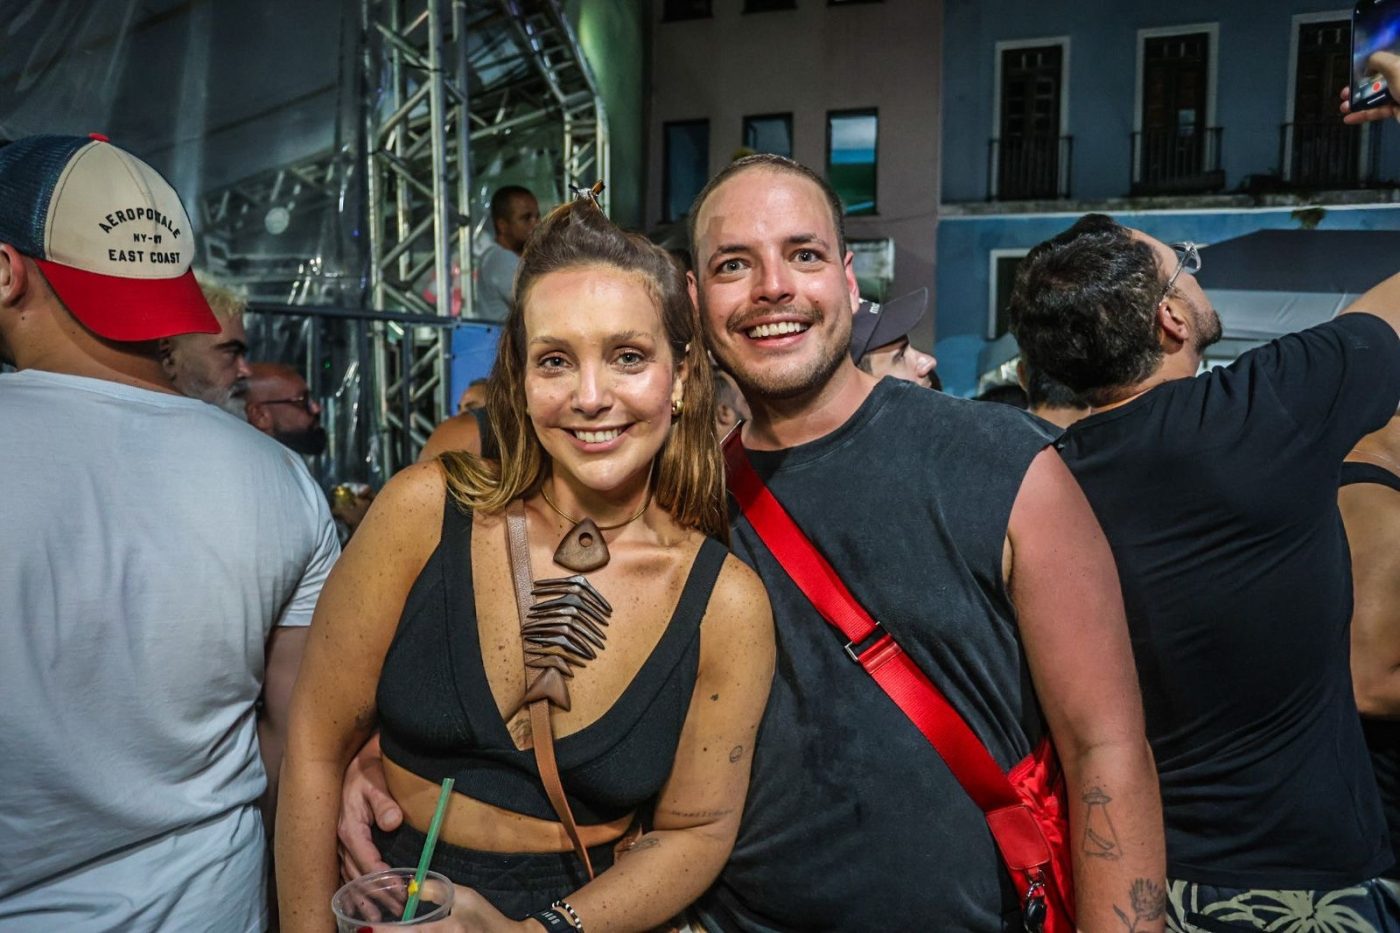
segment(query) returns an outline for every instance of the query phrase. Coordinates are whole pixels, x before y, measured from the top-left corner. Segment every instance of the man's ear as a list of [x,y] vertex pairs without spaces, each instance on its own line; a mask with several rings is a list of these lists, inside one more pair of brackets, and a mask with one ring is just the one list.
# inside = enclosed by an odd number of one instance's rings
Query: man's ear
[[30,270],[24,256],[8,243],[0,243],[0,307],[9,307],[17,305],[24,297],[30,285]]
[[[1160,329],[1165,342],[1175,345],[1185,344],[1190,336],[1190,325],[1184,316],[1180,312],[1176,303],[1169,297],[1163,299],[1156,308],[1155,317],[1156,323]],[[1171,349],[1170,345],[1163,349]]]
[[246,404],[245,411],[248,423],[264,433],[270,433],[271,426],[271,416],[268,408],[260,403],[251,402]]
[[173,358],[173,341],[169,338],[163,338],[157,341],[157,351],[163,370],[167,376],[174,377],[175,373],[175,364]]
[[844,270],[847,281],[851,310],[853,314],[859,307],[861,300],[857,278],[854,269],[854,253],[848,250],[845,254],[843,262]]
[[695,271],[686,271],[687,288],[693,307],[699,308],[698,293],[698,283]]

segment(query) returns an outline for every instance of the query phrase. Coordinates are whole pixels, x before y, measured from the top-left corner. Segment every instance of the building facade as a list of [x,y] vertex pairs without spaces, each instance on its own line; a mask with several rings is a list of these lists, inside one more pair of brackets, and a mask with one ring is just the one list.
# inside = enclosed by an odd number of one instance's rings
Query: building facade
[[[1211,244],[1264,229],[1400,230],[1400,128],[1385,122],[1362,129],[1340,124],[1337,96],[1351,70],[1350,10],[1327,0],[1234,4],[1189,0],[1163,5],[1126,1],[1098,5],[1091,16],[1066,4],[1011,0],[992,5],[971,0],[946,0],[944,11],[942,182],[937,251],[938,355],[945,386],[970,395],[1000,358],[992,342],[1006,331],[1005,308],[1017,263],[1029,248],[1090,211],[1104,211],[1163,240]],[[1229,309],[1220,308],[1228,335]]]
[[[691,201],[707,179],[737,155],[749,151],[779,152],[826,174],[841,195],[847,211],[846,233],[857,255],[857,271],[866,297],[893,298],[934,283],[935,233],[940,189],[938,120],[942,16],[942,0],[657,0],[653,6],[646,221],[650,230],[674,225],[668,244],[681,245],[680,231]],[[932,314],[914,334],[914,343],[927,347],[933,338]]]

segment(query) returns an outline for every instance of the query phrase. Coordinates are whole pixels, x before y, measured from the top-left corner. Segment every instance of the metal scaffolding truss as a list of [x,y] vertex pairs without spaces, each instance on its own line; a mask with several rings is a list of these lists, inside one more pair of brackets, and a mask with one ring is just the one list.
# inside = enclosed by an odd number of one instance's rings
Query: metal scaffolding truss
[[515,65],[509,79],[478,91],[481,103],[473,108],[473,138],[534,121],[555,120],[562,124],[561,170],[562,190],[600,180],[609,183],[607,119],[595,82],[571,25],[556,0],[498,0],[500,9],[510,27],[499,43],[511,50],[499,61]]
[[[470,308],[469,290],[460,285],[470,281],[470,180],[466,2],[366,0],[363,4],[365,116],[368,194],[369,298],[374,310],[451,315],[454,293],[465,297],[461,307]],[[383,391],[378,429],[390,472],[409,463],[446,406],[446,349],[440,330],[383,321],[374,328],[374,384]]]
[[[607,119],[593,76],[560,0],[360,0],[360,142],[342,138],[339,150],[253,175],[206,195],[200,205],[210,266],[245,289],[256,302],[344,305],[358,296],[380,314],[372,327],[372,359],[363,361],[370,378],[372,424],[369,456],[383,477],[412,461],[431,430],[447,413],[448,328],[409,323],[415,315],[472,317],[472,232],[487,225],[486,212],[472,201],[473,151],[509,146],[509,133],[546,133],[559,192],[608,177]],[[328,240],[364,251],[362,256],[322,257]],[[347,189],[363,184],[364,217],[347,208]],[[363,218],[365,236],[325,233],[324,224],[359,225]]]
[[353,155],[346,153],[328,153],[287,166],[264,171],[207,195],[199,204],[206,266],[222,279],[242,286],[251,300],[302,304],[337,300],[337,280],[346,274],[324,258],[320,249],[301,249],[308,237],[294,238],[295,245],[284,249],[269,249],[293,223],[324,225],[328,211],[336,211],[343,202],[345,185],[353,178]]
[[[367,101],[366,118],[371,303],[376,309],[471,316],[471,144],[504,132],[556,121],[562,128],[558,168],[561,190],[607,173],[606,118],[592,75],[558,0],[363,0],[366,87],[376,89],[379,99]],[[445,333],[437,328],[400,328],[391,322],[381,325],[376,341],[376,372],[383,387],[382,447],[392,459],[390,471],[409,462],[448,409]]]

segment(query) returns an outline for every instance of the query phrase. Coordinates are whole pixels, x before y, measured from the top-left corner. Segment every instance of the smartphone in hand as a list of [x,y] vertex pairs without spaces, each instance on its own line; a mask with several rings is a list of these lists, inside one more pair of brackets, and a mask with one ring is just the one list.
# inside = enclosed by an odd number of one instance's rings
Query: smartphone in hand
[[1360,111],[1392,103],[1391,93],[1383,76],[1369,73],[1366,62],[1375,51],[1387,51],[1400,54],[1400,0],[1357,0],[1352,12],[1352,68],[1350,105],[1352,111]]

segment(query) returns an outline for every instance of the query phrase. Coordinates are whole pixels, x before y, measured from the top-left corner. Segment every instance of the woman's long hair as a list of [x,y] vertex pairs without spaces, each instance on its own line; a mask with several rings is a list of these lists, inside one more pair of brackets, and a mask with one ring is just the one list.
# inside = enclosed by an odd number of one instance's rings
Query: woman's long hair
[[488,420],[500,448],[499,464],[460,451],[440,456],[453,500],[464,509],[498,512],[514,499],[536,493],[548,475],[549,459],[527,415],[524,378],[527,363],[524,312],[532,287],[547,273],[601,264],[640,278],[661,312],[664,331],[677,369],[683,361],[687,367],[683,393],[683,412],[675,419],[660,452],[655,477],[654,500],[680,524],[727,542],[728,534],[722,461],[715,433],[713,379],[702,342],[698,313],[689,296],[683,273],[664,250],[637,234],[624,232],[607,219],[593,200],[584,197],[555,209],[540,223],[526,244],[515,279],[513,304],[501,335],[496,360],[488,380],[486,407]]

